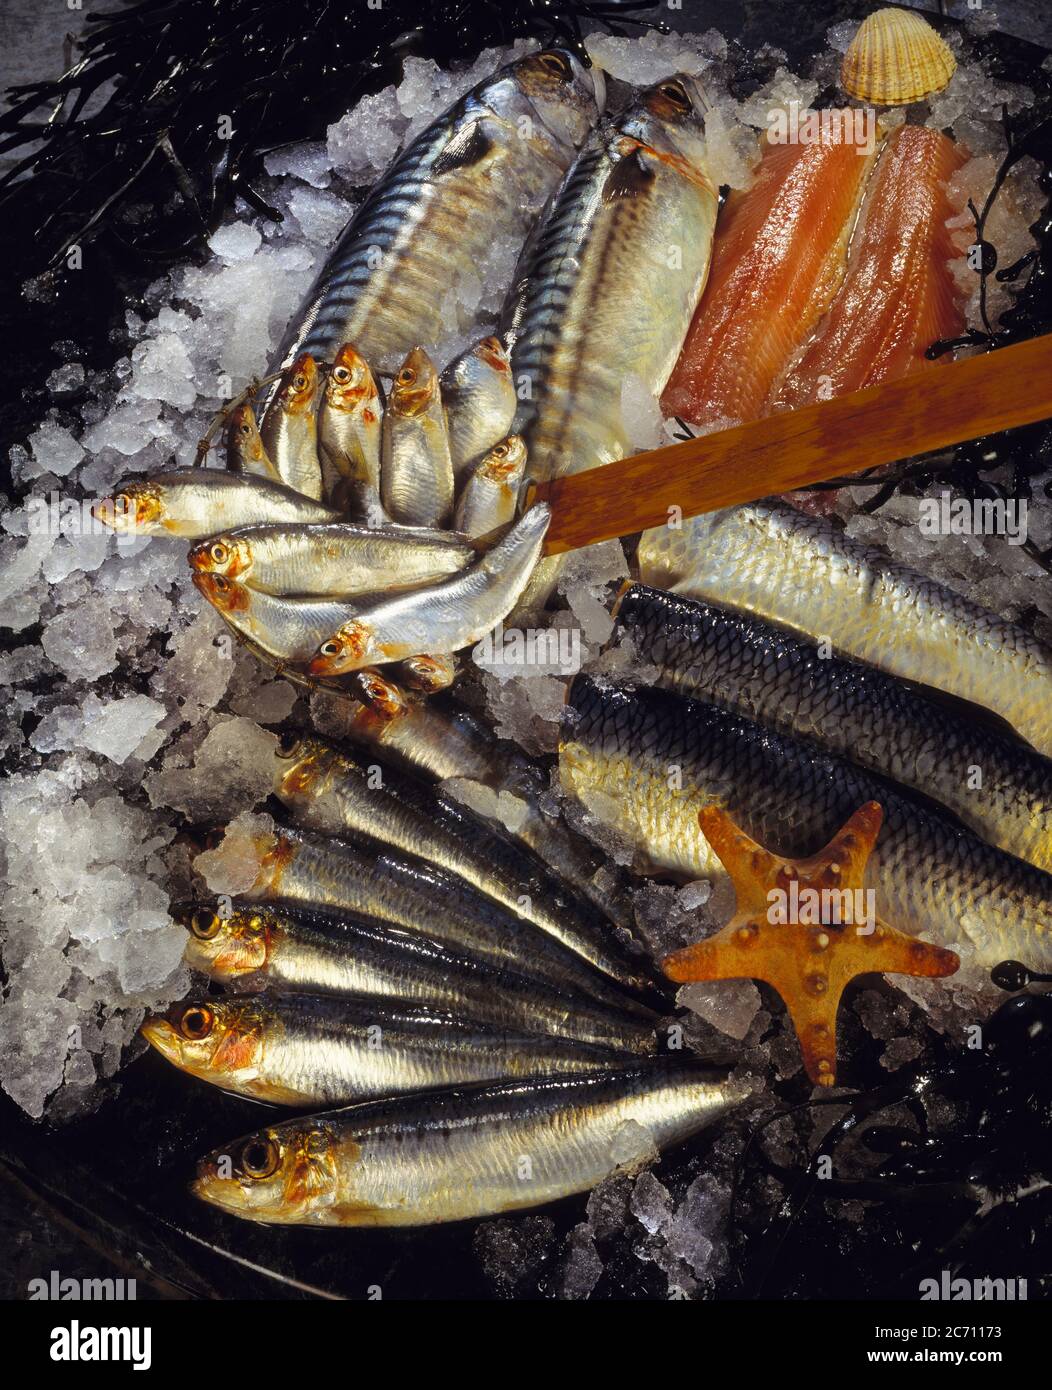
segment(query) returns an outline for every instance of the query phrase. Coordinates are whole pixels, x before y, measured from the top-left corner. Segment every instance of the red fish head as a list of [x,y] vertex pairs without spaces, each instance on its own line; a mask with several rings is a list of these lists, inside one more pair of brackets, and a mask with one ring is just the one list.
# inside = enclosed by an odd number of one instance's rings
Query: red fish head
[[282,380],[280,394],[285,410],[290,414],[309,414],[313,408],[318,384],[318,369],[314,359],[309,353],[302,353],[291,365]]
[[223,574],[198,572],[193,575],[193,584],[220,612],[224,614],[247,611],[251,605],[248,589]]

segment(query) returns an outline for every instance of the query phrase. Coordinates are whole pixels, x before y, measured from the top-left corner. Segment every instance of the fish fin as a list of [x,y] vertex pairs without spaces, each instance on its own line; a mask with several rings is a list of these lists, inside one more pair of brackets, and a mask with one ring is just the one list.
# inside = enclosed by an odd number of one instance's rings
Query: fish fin
[[456,133],[436,159],[434,166],[434,174],[439,175],[459,169],[467,168],[481,164],[486,160],[495,147],[495,142],[485,129],[481,120],[477,120]]
[[648,192],[656,177],[654,169],[644,157],[640,150],[636,150],[620,159],[608,177],[603,187],[602,198],[604,203],[612,203],[622,199],[628,199],[641,197]]

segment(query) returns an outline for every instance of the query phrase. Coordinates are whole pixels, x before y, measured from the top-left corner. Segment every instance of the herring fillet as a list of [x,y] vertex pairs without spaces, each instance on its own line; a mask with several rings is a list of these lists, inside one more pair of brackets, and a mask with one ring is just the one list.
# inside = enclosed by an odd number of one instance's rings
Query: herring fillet
[[1052,876],[986,843],[891,783],[807,744],[781,735],[715,706],[652,688],[633,690],[600,686],[590,678],[578,677],[571,690],[559,760],[563,785],[593,813],[635,844],[641,869],[673,872],[691,878],[725,875],[698,827],[697,813],[704,805],[719,804],[745,832],[772,852],[794,858],[816,853],[864,802],[879,801],[885,813],[881,833],[866,868],[865,887],[875,890],[877,915],[892,926],[914,934],[926,933],[939,944],[971,943],[978,964],[987,968],[1005,959],[1018,959],[1043,972],[1052,967]]
[[819,653],[814,643],[740,611],[724,609],[635,584],[622,596],[617,611],[618,632],[628,639],[654,684],[725,706],[779,732],[814,740],[828,750],[938,801],[981,837],[1040,868],[1052,871],[1052,761],[945,708],[907,685],[870,667]]
[[1052,755],[1052,651],[1023,630],[942,585],[890,559],[884,552],[850,539],[831,521],[810,517],[781,501],[768,500],[692,518],[679,528],[657,527],[643,533],[637,557],[640,579],[651,586],[719,604],[727,604],[829,642],[839,654],[863,660],[889,674],[928,685],[988,709],[1004,719],[1041,754]]
[[600,1072],[585,1076],[508,1082],[377,1101],[269,1127],[200,1160],[192,1190],[195,1195],[241,1217],[262,1222],[330,1226],[415,1226],[480,1217],[534,1206],[592,1188],[622,1165],[683,1141],[729,1113],[748,1095],[745,1087],[719,1070],[691,1063],[658,1061],[652,1064]]
[[184,958],[192,968],[219,982],[253,988],[264,986],[275,992],[366,996],[463,1012],[493,1028],[535,1032],[632,1053],[655,1051],[654,1018],[620,1012],[585,997],[579,990],[531,977],[528,962],[508,963],[493,960],[421,930],[347,912],[321,910],[280,900],[268,903],[237,904],[221,919],[207,905],[185,904],[175,911],[189,932]]
[[[169,1062],[205,1082],[247,1097],[289,1106],[329,1106],[438,1087],[509,1078],[597,1071],[625,1061],[615,1051],[526,1032],[493,1030],[464,1013],[371,998],[261,994],[182,1002],[164,1014],[148,1016],[141,1032]],[[204,1037],[184,1037],[179,1020],[196,1013],[209,1019]]]
[[852,136],[851,111],[835,111],[814,142],[764,142],[759,165],[747,190],[733,190],[721,211],[714,242],[711,272],[680,356],[663,395],[664,412],[704,426],[723,420],[745,421],[762,415],[766,395],[801,344],[805,343],[838,290],[846,268],[847,249],[876,149],[868,155]]
[[601,109],[605,91],[601,76],[587,69],[570,51],[556,48],[534,53],[505,66],[472,89],[418,135],[377,182],[340,237],[278,353],[282,366],[307,351],[319,361],[331,362],[338,346],[351,341],[375,371],[391,371],[411,346],[438,349],[446,332],[450,289],[473,281],[494,242],[501,238],[522,239]]

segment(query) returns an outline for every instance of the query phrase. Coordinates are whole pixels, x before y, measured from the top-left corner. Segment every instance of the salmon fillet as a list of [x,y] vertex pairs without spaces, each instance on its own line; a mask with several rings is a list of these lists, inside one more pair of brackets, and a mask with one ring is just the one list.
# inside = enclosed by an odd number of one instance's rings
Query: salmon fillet
[[959,335],[965,328],[963,305],[947,262],[960,254],[945,224],[956,213],[947,196],[946,183],[966,161],[969,155],[938,130],[904,124],[891,134],[869,181],[857,230],[852,239],[844,284],[810,342],[771,393],[765,411],[795,408],[938,365],[923,355],[933,341]]
[[765,144],[754,181],[747,190],[732,192],[718,220],[709,280],[662,401],[665,411],[703,426],[723,418],[746,420],[758,417],[771,388],[832,303],[846,270],[848,242],[857,217],[866,179],[876,159],[850,139],[847,119],[825,122],[815,143]]

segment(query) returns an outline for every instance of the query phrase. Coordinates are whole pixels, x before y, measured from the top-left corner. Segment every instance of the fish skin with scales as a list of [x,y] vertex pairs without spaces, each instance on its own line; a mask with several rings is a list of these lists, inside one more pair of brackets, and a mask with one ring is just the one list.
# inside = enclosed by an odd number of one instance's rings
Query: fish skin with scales
[[[512,429],[526,441],[528,481],[544,481],[607,464],[631,452],[630,434],[622,412],[623,388],[630,379],[658,397],[672,371],[707,279],[719,201],[718,189],[706,171],[705,114],[711,104],[699,80],[687,74],[674,74],[642,91],[625,110],[601,121],[582,149],[526,248],[502,317],[502,331],[511,353],[512,371],[520,401]],[[540,607],[553,588],[564,565],[561,556],[545,558],[520,604],[524,611]]]
[[234,1215],[262,1223],[350,1227],[409,1227],[498,1215],[588,1191],[627,1163],[640,1163],[732,1114],[749,1095],[748,1085],[701,1063],[659,1061],[580,1076],[504,1082],[381,1100],[270,1126],[200,1160],[192,1187],[193,1194]]
[[161,1014],[147,1016],[140,1031],[170,1063],[204,1082],[252,1099],[290,1107],[330,1106],[440,1087],[509,1078],[597,1071],[618,1063],[616,1051],[531,1033],[495,1030],[462,1013],[408,1003],[351,997],[264,994],[182,1001]]
[[860,663],[819,653],[816,643],[744,613],[636,584],[623,593],[617,606],[617,630],[646,668],[648,679],[664,688],[719,704],[780,732],[817,742],[824,748],[941,803],[977,835],[1046,871],[1052,870],[1052,761],[923,695],[919,690]]
[[446,531],[390,525],[375,527],[345,520],[328,523],[261,525],[218,533],[191,549],[187,560],[194,572],[221,574],[250,588],[272,595],[336,599],[446,577],[462,570],[478,558],[477,549],[461,536]]
[[646,988],[650,981],[640,965],[629,963],[619,949],[613,926],[588,900],[580,897],[531,850],[439,791],[386,767],[378,786],[374,763],[311,736],[298,737],[289,749],[281,745],[274,758],[273,791],[301,825],[321,833],[367,839],[379,848],[388,848],[449,871],[572,950],[619,983],[630,988]]
[[890,558],[885,552],[851,539],[831,520],[808,516],[783,501],[772,499],[687,519],[679,527],[662,526],[643,532],[637,554],[639,578],[653,587],[718,604],[726,604],[830,643],[837,654],[862,660],[894,676],[927,685],[992,711],[1045,756],[1052,755],[1052,650],[1022,628]]
[[264,477],[208,468],[185,468],[123,483],[111,499],[101,499],[93,505],[93,516],[121,534],[166,535],[197,541],[214,535],[219,531],[257,524],[302,523],[338,521],[341,516],[335,509]]
[[560,773],[564,788],[635,847],[640,872],[670,873],[686,880],[727,877],[698,826],[698,811],[716,804],[751,838],[783,858],[803,858],[818,851],[856,810],[869,801],[879,802],[885,815],[880,835],[866,866],[864,886],[875,891],[875,914],[889,925],[944,946],[969,944],[980,967],[1015,958],[1044,973],[1052,968],[1052,876],[989,844],[916,795],[805,742],[774,732],[722,708],[651,687],[617,687],[579,675],[571,688],[560,750]]
[[492,549],[486,552],[468,569],[447,579],[407,592],[359,600],[348,605],[347,615],[330,630],[330,636],[319,645],[308,669],[312,676],[336,676],[368,666],[381,666],[417,654],[447,655],[479,641],[510,613],[524,590],[536,566],[552,513],[546,503],[533,505]]
[[378,917],[409,929],[415,929],[557,985],[577,987],[587,995],[623,1010],[626,1006],[625,992],[581,955],[449,871],[390,851],[378,853],[359,843],[287,827],[255,838],[260,865],[255,881],[243,895],[246,900],[265,902],[286,898],[309,907],[340,910]]
[[391,372],[411,345],[437,350],[446,334],[446,303],[451,286],[477,279],[478,267],[497,238],[523,239],[602,109],[606,87],[600,69],[585,67],[570,50],[553,48],[523,57],[486,78],[422,131],[378,180],[341,235],[280,348],[277,361],[284,367],[303,351],[330,363],[339,345],[351,341],[376,371]]

